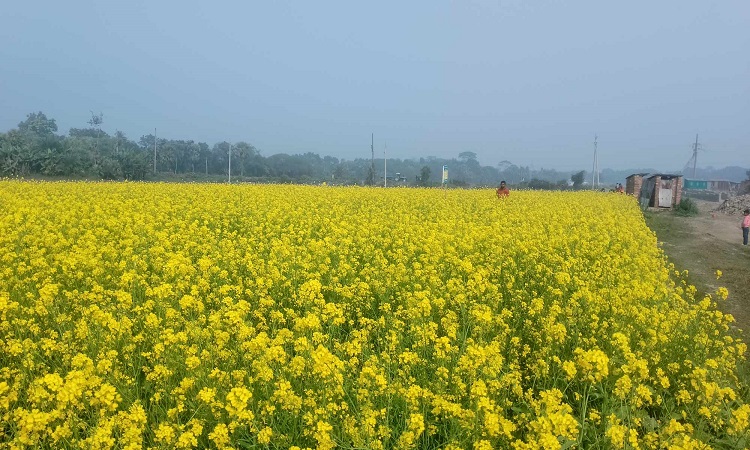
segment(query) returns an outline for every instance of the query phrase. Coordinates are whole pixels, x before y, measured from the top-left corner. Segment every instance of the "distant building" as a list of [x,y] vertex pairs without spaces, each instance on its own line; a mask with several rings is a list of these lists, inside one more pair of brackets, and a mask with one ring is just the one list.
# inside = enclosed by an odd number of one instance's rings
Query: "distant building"
[[683,176],[672,174],[656,174],[638,173],[630,175],[626,179],[626,193],[637,197],[641,208],[645,209],[649,207],[668,208],[672,208],[680,202],[682,194],[683,182]]
[[387,182],[398,183],[403,183],[407,182],[407,178],[401,175],[403,174],[399,173],[396,173],[395,176],[387,176],[386,179]]
[[684,190],[692,190],[709,191],[721,193],[736,193],[739,191],[741,183],[724,180],[700,180],[686,179],[684,185]]

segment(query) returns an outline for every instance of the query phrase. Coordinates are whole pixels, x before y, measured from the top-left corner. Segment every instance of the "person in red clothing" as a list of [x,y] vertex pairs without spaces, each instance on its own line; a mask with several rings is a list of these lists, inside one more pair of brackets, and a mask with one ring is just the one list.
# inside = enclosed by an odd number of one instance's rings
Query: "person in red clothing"
[[498,198],[504,198],[509,196],[509,191],[506,185],[506,181],[501,181],[500,185],[497,190],[496,193]]
[[743,235],[743,245],[748,245],[748,235],[750,231],[750,209],[745,209],[743,213],[744,215],[743,220],[741,224]]

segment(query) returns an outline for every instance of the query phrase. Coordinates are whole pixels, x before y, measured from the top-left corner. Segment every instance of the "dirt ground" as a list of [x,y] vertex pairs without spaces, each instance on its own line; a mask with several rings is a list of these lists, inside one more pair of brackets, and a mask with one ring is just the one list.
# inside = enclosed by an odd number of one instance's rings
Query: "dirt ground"
[[[680,270],[689,270],[689,280],[702,293],[712,293],[720,286],[726,287],[730,293],[727,300],[718,304],[724,312],[734,315],[737,327],[742,331],[745,342],[750,341],[750,246],[742,246],[741,216],[737,215],[732,216],[713,211],[720,203],[697,201],[700,211],[699,215],[692,217],[681,217],[669,211],[649,211],[645,213],[646,222],[656,235],[669,259]],[[716,275],[718,269],[724,274],[717,280]]]

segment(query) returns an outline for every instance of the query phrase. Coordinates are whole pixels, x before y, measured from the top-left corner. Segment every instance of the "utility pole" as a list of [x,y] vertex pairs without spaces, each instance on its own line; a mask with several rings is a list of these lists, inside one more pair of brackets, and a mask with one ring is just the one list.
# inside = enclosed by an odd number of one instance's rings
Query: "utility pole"
[[372,153],[371,165],[372,180],[371,182],[373,186],[375,182],[374,180],[375,176],[374,153],[374,133],[372,133],[371,136],[371,155]]
[[595,148],[597,149],[596,164],[596,180],[597,188],[599,188],[601,184],[600,181],[600,170],[598,160],[598,144],[596,144],[597,136],[595,136]]
[[155,127],[154,134],[154,174],[158,173],[157,172],[156,165],[156,158],[157,144],[156,129]]
[[384,187],[387,187],[387,154],[386,156],[387,150],[387,144],[386,142],[384,149]]
[[594,156],[592,174],[592,189],[596,189],[599,182],[598,169],[599,171],[598,164],[598,145],[597,141],[598,137],[595,133],[594,146]]
[[692,176],[694,180],[696,177],[697,155],[699,146],[698,141],[698,134],[696,134],[696,138],[693,151],[693,172]]
[[231,184],[231,142],[229,145],[229,156],[228,173],[228,183]]

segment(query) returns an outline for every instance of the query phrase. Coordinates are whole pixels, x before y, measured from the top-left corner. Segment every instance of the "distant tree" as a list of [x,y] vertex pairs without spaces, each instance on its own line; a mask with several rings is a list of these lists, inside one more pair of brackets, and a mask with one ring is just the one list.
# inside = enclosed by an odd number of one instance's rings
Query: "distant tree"
[[102,158],[99,165],[97,169],[97,173],[100,178],[107,180],[112,180],[121,179],[123,175],[122,169],[119,161],[111,158]]
[[[47,118],[41,111],[36,113],[30,113],[25,120],[18,124],[17,135],[10,140],[16,142],[13,146],[16,159],[11,158],[8,162],[13,169],[11,169],[14,174],[19,175],[42,172],[49,169],[52,162],[48,163],[47,160],[56,158],[62,147],[61,138],[55,134],[58,130],[55,120]],[[8,134],[14,133],[12,129]]]
[[103,122],[103,113],[95,114],[92,110],[90,119],[87,123],[91,126],[91,128],[101,131],[101,126]]
[[60,170],[61,174],[77,176],[82,176],[90,172],[92,163],[90,152],[93,138],[87,137],[70,137],[65,139],[64,150],[64,155],[60,162]]
[[246,165],[247,169],[247,173],[251,176],[260,177],[269,176],[270,170],[267,163],[267,159],[261,155],[259,150],[255,149],[255,150],[250,156]]
[[124,133],[118,130],[117,129],[114,135],[115,143],[115,153],[119,155],[121,151],[121,146],[128,141]]
[[210,160],[213,164],[209,166],[209,172],[213,173],[226,174],[228,173],[228,162],[229,148],[230,144],[225,141],[213,144]]
[[91,126],[93,128],[100,128],[100,127],[103,122],[103,113],[96,114],[91,111],[91,117],[89,121],[88,122]]
[[584,180],[585,174],[585,170],[584,172],[583,170],[576,173],[571,176],[571,179],[573,183],[573,188],[576,189],[580,188],[580,186],[582,186]]
[[525,173],[524,168],[517,166],[506,160],[502,161],[498,164],[499,178],[505,180],[511,184],[516,184],[525,181]]
[[54,119],[48,119],[44,113],[40,111],[37,113],[31,113],[27,115],[27,119],[18,124],[18,130],[24,133],[29,133],[41,137],[47,137],[57,132],[58,128]]
[[89,137],[95,139],[98,137],[108,137],[108,134],[105,132],[95,128],[71,128],[68,135],[71,137]]
[[24,175],[23,170],[24,155],[27,151],[25,148],[27,145],[21,133],[17,130],[12,130],[5,134],[0,136],[0,174],[13,176]]
[[528,183],[528,187],[531,189],[546,190],[550,190],[554,189],[555,185],[547,180],[543,180],[534,178]]
[[426,186],[428,185],[431,173],[429,166],[423,166],[420,172],[419,183],[422,186]]
[[307,152],[301,155],[295,155],[294,157],[295,163],[299,166],[298,170],[302,173],[300,175],[306,176],[315,181],[325,180],[324,171],[324,161],[317,153],[311,152]]
[[467,185],[488,183],[494,182],[497,177],[497,171],[493,169],[494,173],[490,176],[491,180],[487,180],[483,173],[481,166],[477,158],[476,152],[464,151],[459,154],[459,161],[452,160],[449,165],[452,167],[452,179],[462,181],[467,183]]
[[335,170],[339,165],[339,159],[335,157],[330,156],[326,156],[321,159],[318,177],[322,180],[327,180],[332,179]]
[[101,125],[103,122],[103,115],[101,112],[97,115],[91,111],[91,117],[88,123],[92,128],[97,130],[96,138],[94,148],[94,165],[96,168],[100,164],[99,157],[99,141],[101,133]]
[[333,175],[333,179],[340,183],[341,182],[345,180],[348,175],[349,170],[348,172],[346,165],[339,163],[334,167],[332,175]]
[[140,150],[133,144],[133,148],[129,151],[123,154],[120,159],[123,178],[131,180],[141,180],[145,179],[146,175],[152,168],[150,165],[151,161],[149,152]]
[[205,170],[205,174],[208,175],[209,171],[209,158],[212,156],[211,151],[207,143],[200,142],[198,145],[199,158],[203,161]]
[[246,142],[241,141],[233,145],[234,149],[233,154],[237,156],[237,166],[239,167],[240,175],[244,178],[246,161],[258,151],[254,147]]
[[498,163],[498,170],[502,171],[500,172],[504,171],[510,167],[513,166],[513,163],[507,160],[503,160]]
[[201,163],[201,149],[200,144],[193,142],[195,141],[189,140],[186,144],[185,156],[190,164],[191,169],[191,173],[195,173],[196,169],[196,164]]
[[[136,144],[119,131],[110,137],[102,128],[103,115],[92,113],[87,128],[74,128],[65,136],[57,136],[57,123],[40,112],[30,113],[16,128],[0,134],[0,176],[21,176],[35,174],[78,177],[98,177],[112,179],[145,179],[152,171],[179,174],[187,172],[203,172],[207,175],[227,175],[229,143],[220,141],[212,147],[205,143],[165,139],[146,134]],[[333,157],[309,153],[291,155],[281,154],[265,157],[250,144],[240,141],[232,146],[232,174],[255,177],[260,181],[308,183],[334,179],[338,184],[361,183],[364,179],[369,186],[378,182],[378,172],[371,165],[370,159],[339,160]],[[517,166],[506,160],[494,166],[481,166],[475,152],[463,151],[456,158],[448,159],[431,156],[415,159],[389,159],[388,165],[389,170],[422,186],[430,186],[432,172],[440,174],[441,166],[448,165],[451,169],[451,185],[482,186],[493,185],[503,179],[523,187],[540,188],[565,188],[569,182],[560,183],[561,178],[569,178],[571,173],[544,169],[532,171],[529,167]],[[733,177],[744,178],[746,168],[732,168],[740,171]]]
[[469,151],[466,151],[459,153],[459,157],[458,155],[459,160],[464,161],[462,162],[475,161],[477,160],[477,154],[474,152]]
[[176,164],[179,150],[176,141],[168,140],[159,140],[157,146],[158,146],[157,159],[157,166],[162,167],[167,171],[177,172],[176,168]]

